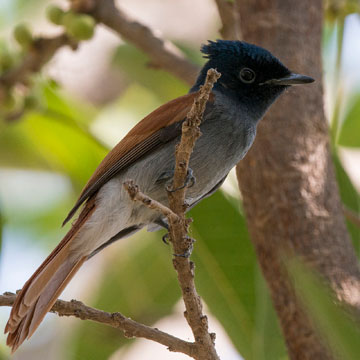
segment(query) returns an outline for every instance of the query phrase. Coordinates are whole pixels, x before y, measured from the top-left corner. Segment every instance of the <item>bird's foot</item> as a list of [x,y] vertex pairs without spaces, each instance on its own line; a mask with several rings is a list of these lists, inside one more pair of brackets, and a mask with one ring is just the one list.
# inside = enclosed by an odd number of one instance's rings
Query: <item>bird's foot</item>
[[193,249],[193,245],[195,241],[196,240],[192,238],[188,236],[187,235],[186,239],[188,242],[188,247],[186,251],[184,253],[180,254],[175,254],[174,252],[173,256],[180,257],[189,258],[191,256]]
[[186,187],[192,187],[196,183],[196,179],[191,168],[188,168],[187,175],[185,181],[183,185],[175,189],[171,189],[170,185],[170,181],[173,179],[174,175],[174,170],[171,170],[163,172],[156,181],[156,183],[159,183],[165,181],[169,182],[166,185],[166,190],[170,192],[175,192]]
[[163,235],[162,238],[163,243],[166,243],[164,244],[169,245],[169,241],[168,240],[170,237],[169,233],[167,233]]
[[166,243],[164,244],[169,245],[169,243],[168,239],[170,238],[169,231],[169,226],[166,220],[161,218],[160,218],[156,220],[155,223],[168,231],[168,232],[163,235],[162,238],[163,243]]
[[172,193],[182,189],[186,187],[190,188],[195,185],[196,181],[196,179],[194,175],[193,174],[193,170],[190,168],[188,168],[187,175],[185,181],[183,185],[174,189],[171,189],[169,185],[166,186],[167,191]]

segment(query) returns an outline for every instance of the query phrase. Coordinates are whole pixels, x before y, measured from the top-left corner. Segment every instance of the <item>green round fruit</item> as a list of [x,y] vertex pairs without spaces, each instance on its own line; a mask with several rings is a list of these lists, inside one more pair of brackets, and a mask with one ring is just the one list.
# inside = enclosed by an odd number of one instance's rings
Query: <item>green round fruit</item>
[[65,25],[68,33],[73,37],[78,40],[87,40],[93,37],[95,25],[95,21],[91,16],[87,15],[76,15]]
[[32,35],[30,30],[27,25],[23,24],[18,24],[15,28],[13,34],[16,41],[23,47],[28,47],[33,41]]
[[70,10],[63,15],[62,23],[65,27],[67,31],[71,26],[72,24],[78,15],[73,12]]
[[61,25],[63,24],[63,20],[65,13],[62,9],[54,5],[51,5],[47,7],[46,11],[46,15],[49,21],[57,25]]

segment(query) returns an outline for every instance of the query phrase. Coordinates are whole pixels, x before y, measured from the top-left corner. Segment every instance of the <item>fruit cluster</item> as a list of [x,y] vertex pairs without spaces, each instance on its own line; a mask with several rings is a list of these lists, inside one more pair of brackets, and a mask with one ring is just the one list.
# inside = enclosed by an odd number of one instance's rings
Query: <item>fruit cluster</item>
[[[56,6],[52,5],[47,8],[46,13],[48,20],[56,25],[63,26],[67,35],[75,41],[87,40],[93,37],[96,24],[94,18],[86,14],[77,13],[72,10],[65,11]],[[31,47],[34,43],[35,39],[28,25],[21,23],[14,28],[13,37],[20,46],[22,50],[21,52],[10,52],[5,45],[0,44],[0,76],[5,73],[16,67],[20,60]],[[29,85],[25,95],[18,96],[14,96],[14,89],[11,87],[3,87],[0,90],[0,116],[17,109],[21,103],[20,108],[28,110],[37,108],[39,102],[36,96],[32,94]]]
[[[48,7],[46,12],[48,20],[57,25],[63,26],[67,34],[75,40],[87,40],[93,37],[95,26],[95,19],[89,15],[76,13],[71,10],[65,11],[58,7],[53,5]],[[26,49],[33,43],[34,39],[29,27],[26,24],[22,23],[16,26],[14,30],[14,37],[21,47]]]
[[47,16],[48,20],[57,25],[63,26],[68,34],[70,36],[77,40],[86,40],[91,39],[94,33],[95,23],[94,18],[89,15],[76,13],[71,10],[65,11],[58,7],[53,5],[52,5],[47,8]]

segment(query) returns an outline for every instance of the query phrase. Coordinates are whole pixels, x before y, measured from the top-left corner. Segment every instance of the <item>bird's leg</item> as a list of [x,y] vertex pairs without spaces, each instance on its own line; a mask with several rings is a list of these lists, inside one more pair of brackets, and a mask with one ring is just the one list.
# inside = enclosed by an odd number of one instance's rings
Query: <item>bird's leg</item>
[[[167,191],[171,192],[175,192],[186,187],[192,187],[196,183],[196,179],[191,168],[188,168],[187,175],[185,181],[183,185],[175,189],[171,189],[169,184],[166,185],[166,187]],[[174,175],[174,170],[168,170],[170,171],[163,172],[157,180],[156,183],[161,182],[167,180],[172,180]]]
[[[159,219],[155,221],[155,223],[168,231],[169,231],[169,227],[168,223],[164,220],[163,219]],[[162,236],[162,240],[166,245],[170,245],[169,244],[168,240],[170,236],[169,237],[169,232],[168,232]]]
[[186,187],[192,187],[196,183],[196,179],[194,175],[193,174],[193,170],[189,167],[187,171],[187,175],[185,181],[183,185],[179,187],[174,189],[170,189],[169,185],[168,187],[167,185],[167,190],[170,192],[175,192],[182,189]]
[[[193,249],[193,244],[195,241],[196,240],[192,238],[187,235],[186,238],[186,239],[190,244],[188,245],[190,245],[187,251],[186,251],[182,254],[175,254],[174,252],[173,256],[179,257],[183,257],[187,258],[190,257]],[[156,224],[162,227],[168,231],[169,231],[169,226],[167,222],[163,219],[159,219],[155,221]],[[169,245],[168,239],[170,238],[169,232],[168,232],[162,236],[162,241],[167,245]]]

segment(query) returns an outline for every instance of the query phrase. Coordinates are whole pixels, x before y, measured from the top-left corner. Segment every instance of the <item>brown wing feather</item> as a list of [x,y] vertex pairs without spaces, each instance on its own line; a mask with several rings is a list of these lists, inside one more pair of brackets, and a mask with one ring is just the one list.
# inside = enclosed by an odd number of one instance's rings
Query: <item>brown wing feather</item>
[[197,93],[191,93],[175,99],[161,106],[147,116],[134,127],[108,154],[102,161],[89,180],[82,191],[75,205],[66,218],[63,224],[70,220],[82,203],[114,175],[137,160],[149,151],[161,143],[157,133],[162,129],[183,120],[186,116],[192,105]]

